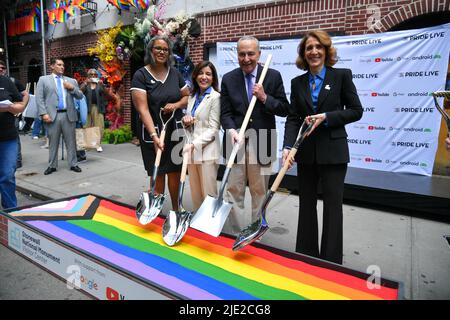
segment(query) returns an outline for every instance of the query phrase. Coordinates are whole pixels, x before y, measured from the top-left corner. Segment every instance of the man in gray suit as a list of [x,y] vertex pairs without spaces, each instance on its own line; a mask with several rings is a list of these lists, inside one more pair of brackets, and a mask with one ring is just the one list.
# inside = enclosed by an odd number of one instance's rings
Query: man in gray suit
[[76,149],[75,127],[78,116],[74,104],[74,98],[80,99],[84,96],[79,89],[76,80],[63,76],[64,70],[64,63],[62,59],[52,57],[50,61],[52,74],[40,77],[37,85],[36,102],[39,111],[39,115],[41,116],[48,134],[49,142],[49,165],[43,174],[47,175],[56,171],[57,165],[58,149],[61,132],[67,148],[67,156],[70,169],[75,172],[83,171],[77,166]]

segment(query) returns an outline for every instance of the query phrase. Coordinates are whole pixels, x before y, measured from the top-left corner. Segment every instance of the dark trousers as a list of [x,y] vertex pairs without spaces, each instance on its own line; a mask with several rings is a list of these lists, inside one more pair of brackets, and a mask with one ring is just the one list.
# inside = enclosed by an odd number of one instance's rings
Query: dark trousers
[[[298,165],[298,170],[297,174],[299,186],[299,198],[300,202],[296,250],[297,252],[316,257],[336,263],[342,264],[343,244],[343,211],[342,207],[343,199],[344,182],[347,169],[347,164],[324,165],[313,164],[311,165]],[[318,225],[317,212],[318,186],[319,180],[321,181],[323,200],[323,227],[320,252],[318,242]]]

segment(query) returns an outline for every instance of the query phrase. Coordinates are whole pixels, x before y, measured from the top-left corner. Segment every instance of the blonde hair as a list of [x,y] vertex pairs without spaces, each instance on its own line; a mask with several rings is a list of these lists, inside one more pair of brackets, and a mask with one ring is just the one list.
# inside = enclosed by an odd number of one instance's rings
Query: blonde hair
[[309,66],[304,57],[305,53],[306,41],[311,37],[315,38],[324,46],[326,55],[325,61],[325,65],[330,67],[337,63],[337,52],[336,48],[332,46],[332,42],[331,38],[327,32],[322,30],[314,30],[306,33],[302,39],[298,47],[298,56],[296,60],[296,66],[300,69],[305,70],[309,70]]

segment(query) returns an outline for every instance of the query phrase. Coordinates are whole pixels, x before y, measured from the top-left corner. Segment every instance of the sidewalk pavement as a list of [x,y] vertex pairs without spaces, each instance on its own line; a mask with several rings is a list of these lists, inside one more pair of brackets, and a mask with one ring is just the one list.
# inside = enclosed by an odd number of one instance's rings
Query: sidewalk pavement
[[[402,282],[405,299],[450,299],[450,247],[443,235],[450,235],[450,224],[432,221],[399,214],[344,204],[344,266],[356,270],[372,274],[375,270],[384,278]],[[57,171],[47,176],[43,174],[48,165],[48,149],[41,149],[45,139],[33,140],[29,135],[21,135],[23,162],[23,167],[16,172],[17,189],[26,193],[31,193],[42,198],[56,199],[86,193],[92,193],[135,206],[140,193],[149,188],[149,181],[142,162],[140,148],[130,143],[115,145],[103,145],[103,152],[99,153],[94,150],[87,152],[87,161],[78,165],[84,170],[79,174],[69,170],[68,162],[59,156]],[[294,251],[298,216],[298,196],[278,192],[270,203],[267,216],[270,227],[269,231],[262,238],[261,243],[288,251]],[[186,209],[192,209],[192,204],[189,183],[186,183],[183,204]],[[171,202],[168,198],[163,207],[163,214],[169,211]],[[319,227],[321,223],[322,202],[318,201]],[[247,188],[246,199],[246,207],[250,208],[250,195]]]

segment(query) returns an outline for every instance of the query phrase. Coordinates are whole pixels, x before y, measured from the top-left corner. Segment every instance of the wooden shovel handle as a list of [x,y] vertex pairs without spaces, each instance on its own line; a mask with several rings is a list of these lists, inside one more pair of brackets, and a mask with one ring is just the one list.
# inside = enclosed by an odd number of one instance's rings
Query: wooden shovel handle
[[[159,148],[158,148],[156,156],[155,165],[157,167],[159,167],[160,162],[162,154],[162,150]],[[167,130],[163,129],[160,136],[160,140],[164,142],[166,131]]]
[[283,166],[279,172],[275,180],[272,185],[270,190],[273,192],[276,192],[280,184],[289,168],[289,159],[293,159],[295,156],[297,152],[297,150],[296,148],[292,148],[289,153],[287,158]]
[[183,153],[183,158],[181,174],[180,178],[180,182],[185,182],[186,175],[187,171],[187,167],[189,159],[189,155],[191,155],[187,152]]

